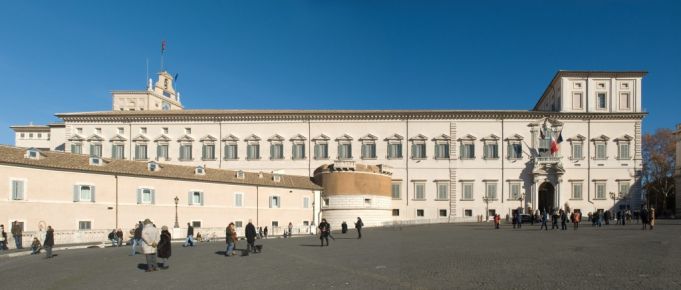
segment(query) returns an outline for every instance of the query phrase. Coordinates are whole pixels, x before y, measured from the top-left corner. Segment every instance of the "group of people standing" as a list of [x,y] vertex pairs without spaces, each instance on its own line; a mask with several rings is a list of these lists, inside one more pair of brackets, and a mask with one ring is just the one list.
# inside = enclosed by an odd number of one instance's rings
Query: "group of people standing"
[[147,263],[146,272],[158,271],[159,267],[157,261],[157,257],[161,259],[161,265],[160,269],[169,269],[169,259],[171,255],[171,243],[172,237],[167,226],[162,226],[160,233],[159,231],[154,223],[149,219],[145,219],[142,223],[141,220],[133,231],[132,248],[132,257],[136,254],[138,245],[142,245],[142,253],[144,254]]
[[[46,258],[53,258],[52,249],[54,246],[54,231],[51,226],[47,226],[47,228],[43,242],[41,243],[38,237],[34,237],[34,238],[31,244],[31,255],[39,254],[42,249],[44,249],[46,253]],[[11,233],[13,238],[15,242],[16,249],[23,249],[23,243],[22,239],[23,235],[23,224],[15,220],[11,225]],[[5,233],[4,225],[0,224],[0,251],[5,250],[9,250],[8,245],[8,237],[6,231]]]
[[[537,210],[534,215],[529,217],[530,223],[538,222],[541,223],[540,230],[548,230],[548,222],[551,221],[552,229],[567,230],[567,223],[573,223],[573,229],[577,230],[582,220],[581,212],[576,211],[568,215],[568,211],[561,209],[552,209],[551,211],[545,210],[541,211]],[[613,217],[612,212],[599,210],[593,213],[588,212],[588,219],[592,224],[593,227],[600,227],[604,224],[609,225],[610,221]],[[640,212],[633,215],[637,221],[640,216],[643,225],[642,230],[648,229],[653,230],[655,223],[655,208],[649,210],[644,207]],[[617,225],[626,225],[627,219],[631,220],[632,215],[629,210],[617,211]],[[522,215],[519,210],[515,210],[511,218],[514,229],[522,227]],[[495,228],[499,230],[500,226],[501,218],[499,214],[495,214],[493,218]],[[560,221],[560,227],[557,225]]]
[[[326,246],[329,246],[329,237],[335,240],[331,234],[331,227],[329,223],[323,218],[318,227],[319,231],[319,235],[321,242],[321,246],[324,247],[324,241],[326,241]],[[358,235],[357,239],[361,239],[362,235],[361,230],[364,226],[362,220],[359,216],[355,223],[355,227]],[[347,224],[343,220],[342,229],[342,233],[345,234],[347,230]]]

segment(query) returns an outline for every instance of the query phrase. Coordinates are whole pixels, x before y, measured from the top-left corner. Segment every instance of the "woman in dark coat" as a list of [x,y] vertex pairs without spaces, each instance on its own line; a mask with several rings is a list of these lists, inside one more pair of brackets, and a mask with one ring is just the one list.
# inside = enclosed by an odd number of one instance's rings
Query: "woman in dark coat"
[[168,260],[171,255],[171,235],[168,230],[168,226],[163,226],[161,231],[160,240],[157,246],[157,255],[161,260],[162,265],[161,269],[168,269],[169,267]]
[[51,258],[52,256],[52,249],[54,245],[54,230],[50,227],[52,226],[48,226],[45,239],[43,245],[43,246],[46,251],[46,258]]

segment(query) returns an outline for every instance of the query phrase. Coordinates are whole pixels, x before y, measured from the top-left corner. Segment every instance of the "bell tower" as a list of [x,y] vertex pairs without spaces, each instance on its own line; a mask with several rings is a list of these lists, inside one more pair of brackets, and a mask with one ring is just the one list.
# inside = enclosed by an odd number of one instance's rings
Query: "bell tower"
[[180,101],[180,93],[176,91],[173,85],[175,79],[169,72],[164,70],[158,73],[158,79],[155,85],[152,86],[152,80],[149,78],[146,90],[124,91],[112,91],[112,96],[113,102],[112,107],[114,111],[133,111],[156,110],[182,110],[183,107]]

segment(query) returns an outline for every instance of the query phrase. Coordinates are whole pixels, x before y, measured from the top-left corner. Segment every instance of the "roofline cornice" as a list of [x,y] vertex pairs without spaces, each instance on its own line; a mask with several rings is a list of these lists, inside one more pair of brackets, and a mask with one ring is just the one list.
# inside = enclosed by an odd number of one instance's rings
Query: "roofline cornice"
[[81,113],[55,114],[66,122],[175,122],[187,121],[210,122],[247,121],[301,121],[332,120],[336,121],[349,120],[463,120],[470,119],[474,120],[493,119],[530,119],[549,118],[565,120],[575,120],[590,119],[594,120],[617,119],[642,119],[648,114],[644,112],[634,113],[571,113],[536,111],[385,111],[327,112],[286,111],[278,112],[244,112],[240,113],[226,112],[204,112],[180,111],[176,112],[166,111],[162,114],[132,114],[123,112],[101,113]]

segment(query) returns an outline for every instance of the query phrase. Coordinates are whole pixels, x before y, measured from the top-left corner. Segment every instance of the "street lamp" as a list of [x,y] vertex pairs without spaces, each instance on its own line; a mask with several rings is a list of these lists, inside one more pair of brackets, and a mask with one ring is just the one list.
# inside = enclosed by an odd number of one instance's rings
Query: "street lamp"
[[617,198],[616,194],[613,192],[609,192],[609,194],[613,201],[613,208],[615,207]]
[[490,201],[489,197],[485,195],[484,197],[483,195],[483,200],[486,204],[486,222],[489,221],[489,201]]
[[175,221],[174,228],[179,228],[178,215],[178,207],[179,199],[177,196],[174,198],[175,206]]
[[522,195],[518,198],[518,199],[520,203],[520,207],[519,210],[522,211],[517,214],[520,214],[522,212],[524,212],[523,202],[524,198]]

